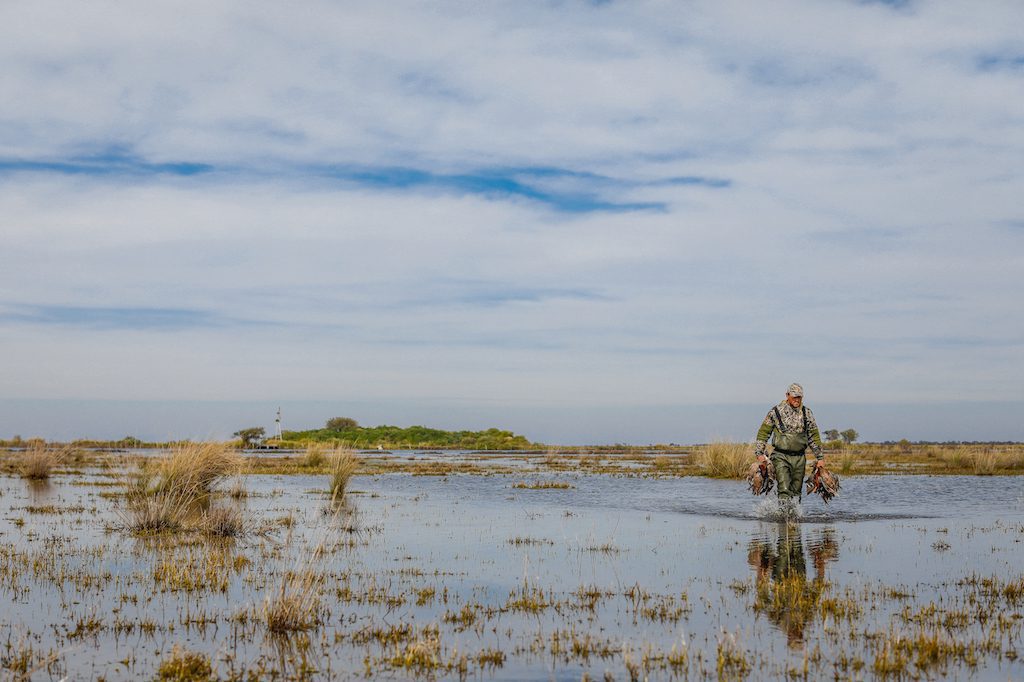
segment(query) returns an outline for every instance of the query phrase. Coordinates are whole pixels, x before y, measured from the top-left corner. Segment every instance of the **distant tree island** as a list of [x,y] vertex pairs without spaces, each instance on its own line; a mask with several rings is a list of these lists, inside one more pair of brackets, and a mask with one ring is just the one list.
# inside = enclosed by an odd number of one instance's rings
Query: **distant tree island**
[[525,437],[506,430],[492,428],[481,431],[449,431],[417,425],[406,427],[383,425],[368,427],[361,426],[353,419],[346,417],[335,417],[328,420],[323,428],[300,431],[285,430],[279,443],[274,440],[267,443],[286,448],[302,446],[311,442],[335,444],[339,446],[357,448],[406,449],[415,448],[490,450],[513,450],[530,449],[538,446]]

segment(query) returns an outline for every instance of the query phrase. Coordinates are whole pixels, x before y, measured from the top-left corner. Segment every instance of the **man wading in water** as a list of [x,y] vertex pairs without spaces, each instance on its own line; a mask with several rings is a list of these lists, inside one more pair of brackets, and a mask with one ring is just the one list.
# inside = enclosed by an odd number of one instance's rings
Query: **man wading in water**
[[803,406],[803,387],[793,382],[787,390],[785,400],[770,410],[756,435],[755,456],[759,462],[766,463],[767,459],[765,453],[769,437],[772,437],[773,450],[770,463],[774,466],[779,500],[790,505],[801,500],[802,485],[806,468],[806,450],[809,446],[816,458],[816,467],[823,467],[822,445],[819,430],[811,410]]

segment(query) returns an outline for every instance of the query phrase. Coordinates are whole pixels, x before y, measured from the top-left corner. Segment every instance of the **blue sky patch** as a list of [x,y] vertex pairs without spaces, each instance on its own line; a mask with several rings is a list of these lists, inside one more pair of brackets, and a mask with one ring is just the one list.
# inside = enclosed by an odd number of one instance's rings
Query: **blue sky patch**
[[23,172],[131,178],[154,176],[188,177],[212,173],[227,177],[259,176],[265,178],[330,178],[348,185],[391,191],[414,190],[483,196],[492,199],[520,199],[538,203],[558,212],[577,213],[648,211],[666,213],[669,204],[659,201],[618,201],[607,196],[637,189],[671,186],[688,186],[720,189],[732,187],[729,179],[701,176],[678,176],[648,180],[622,179],[590,172],[549,166],[497,167],[445,173],[404,166],[375,166],[352,164],[329,164],[298,166],[282,166],[273,171],[258,167],[222,167],[200,162],[151,162],[119,146],[96,153],[48,160],[12,158],[0,158],[0,175]]
[[0,321],[78,327],[99,330],[176,330],[198,328],[218,327],[233,322],[208,311],[176,308],[92,307],[44,305],[24,305],[16,307],[14,312],[0,313]]

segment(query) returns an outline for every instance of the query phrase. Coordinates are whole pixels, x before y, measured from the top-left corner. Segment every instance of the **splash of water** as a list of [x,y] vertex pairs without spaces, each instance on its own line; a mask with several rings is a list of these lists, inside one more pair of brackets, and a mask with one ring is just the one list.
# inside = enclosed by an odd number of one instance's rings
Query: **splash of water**
[[781,500],[775,497],[768,497],[756,503],[754,508],[754,512],[757,517],[762,519],[775,521],[798,520],[804,516],[804,510],[799,501],[789,500]]

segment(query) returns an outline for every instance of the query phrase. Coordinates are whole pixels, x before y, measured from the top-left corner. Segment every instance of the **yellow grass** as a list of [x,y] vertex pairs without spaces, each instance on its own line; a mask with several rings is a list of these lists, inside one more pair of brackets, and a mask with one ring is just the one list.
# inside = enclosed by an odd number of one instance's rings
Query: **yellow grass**
[[156,679],[162,682],[195,682],[215,679],[209,658],[201,654],[184,650],[176,644],[170,653],[161,663],[158,669]]
[[242,510],[236,506],[227,507],[212,507],[203,514],[201,524],[201,530],[206,534],[219,537],[239,537],[245,534],[247,524]]
[[349,482],[359,466],[359,461],[352,450],[336,450],[327,457],[328,465],[328,471],[330,475],[330,489],[332,500],[338,501],[343,499]]
[[320,443],[310,443],[307,447],[304,456],[300,462],[301,466],[308,468],[319,468],[327,463],[326,446]]
[[[215,486],[240,470],[243,460],[234,449],[219,443],[189,443],[175,448],[168,456],[149,463],[125,482],[125,502],[119,513],[126,529],[136,533],[152,533],[181,530],[193,519]],[[199,524],[201,529],[219,535],[239,535],[244,524],[229,511],[215,510],[201,517]]]
[[119,506],[117,510],[125,528],[131,532],[143,534],[178,531],[184,528],[195,507],[196,498],[191,490],[163,490],[153,493],[134,483],[130,483],[125,496],[125,503],[123,507]]
[[716,478],[744,478],[753,460],[752,449],[749,444],[724,441],[715,441],[697,451],[695,455],[695,462],[702,468],[705,475]]
[[838,464],[838,472],[844,475],[851,475],[854,471],[857,459],[856,454],[851,449],[843,449],[833,457]]
[[321,576],[311,570],[291,571],[283,579],[279,590],[266,598],[261,613],[262,620],[269,631],[275,633],[285,633],[308,630],[316,627],[320,621],[320,587],[322,580]]
[[47,447],[41,444],[33,444],[22,456],[19,463],[19,470],[22,477],[31,480],[43,480],[48,479],[53,471],[63,460],[63,451]]
[[236,449],[221,443],[188,443],[174,448],[169,456],[154,462],[150,471],[155,483],[154,491],[167,490],[192,490],[197,494],[208,494],[214,486],[228,478],[241,468],[243,460]]

